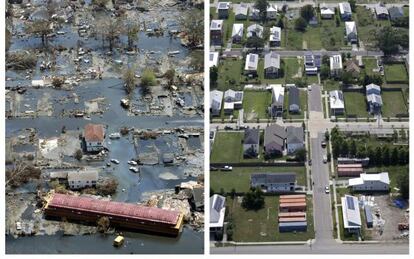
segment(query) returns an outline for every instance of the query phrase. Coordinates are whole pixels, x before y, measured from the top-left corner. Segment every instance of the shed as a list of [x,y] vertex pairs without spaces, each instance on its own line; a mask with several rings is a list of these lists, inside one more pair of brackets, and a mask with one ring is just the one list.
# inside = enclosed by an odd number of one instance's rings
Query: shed
[[306,232],[307,230],[307,222],[305,221],[303,222],[287,222],[279,223],[279,232],[291,232],[295,231]]
[[367,228],[372,228],[373,226],[373,220],[372,211],[370,206],[366,205],[364,208],[365,217],[367,226]]

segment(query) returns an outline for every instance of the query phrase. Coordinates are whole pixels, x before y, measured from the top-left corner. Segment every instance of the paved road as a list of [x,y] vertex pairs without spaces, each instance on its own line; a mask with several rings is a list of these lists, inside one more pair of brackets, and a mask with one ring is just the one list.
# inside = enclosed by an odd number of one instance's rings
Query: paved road
[[[374,57],[383,56],[383,52],[381,51],[367,51],[357,50],[359,51],[351,50],[334,51],[318,50],[282,50],[279,48],[269,48],[269,50],[272,50],[277,52],[282,57],[291,57],[304,56],[306,52],[307,53],[311,52],[318,53],[329,56],[338,54],[345,53],[345,54],[350,53],[354,56],[367,56]],[[233,53],[234,52],[241,51],[248,48],[232,48]],[[254,50],[254,48],[250,48],[250,50]],[[240,53],[242,56],[241,52]]]
[[323,112],[322,109],[321,94],[321,90],[319,85],[316,85],[312,86],[312,91],[308,91],[308,100],[309,98],[308,104],[308,108],[310,112]]

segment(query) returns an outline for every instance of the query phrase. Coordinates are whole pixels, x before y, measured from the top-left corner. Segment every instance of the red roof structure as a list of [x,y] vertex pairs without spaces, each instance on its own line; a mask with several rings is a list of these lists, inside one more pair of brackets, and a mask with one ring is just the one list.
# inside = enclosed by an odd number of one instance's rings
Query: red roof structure
[[87,142],[102,142],[104,139],[104,129],[103,125],[99,124],[88,124],[85,126],[84,133],[84,137]]
[[102,214],[129,219],[142,220],[154,222],[171,225],[176,225],[180,217],[180,213],[176,211],[171,211],[152,207],[148,207],[127,203],[100,200],[91,198],[55,193],[53,197],[48,203],[48,207],[66,209]]

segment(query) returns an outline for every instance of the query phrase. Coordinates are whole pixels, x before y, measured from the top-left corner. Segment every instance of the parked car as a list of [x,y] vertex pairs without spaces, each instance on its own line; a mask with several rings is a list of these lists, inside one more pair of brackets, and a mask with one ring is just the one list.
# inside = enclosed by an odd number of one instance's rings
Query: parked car
[[322,141],[321,144],[322,148],[326,148],[327,144],[326,141]]
[[119,160],[115,159],[110,159],[111,162],[115,164],[119,164],[120,163]]
[[328,194],[330,193],[330,189],[329,186],[326,186],[325,189],[325,193]]
[[129,163],[127,164],[135,166],[138,164],[136,161],[131,160],[127,162]]
[[229,126],[225,126],[224,129],[227,130],[233,130],[233,127]]
[[222,171],[232,171],[233,167],[232,169],[232,166],[224,166],[222,169]]
[[129,170],[135,173],[139,173],[139,168],[135,167],[130,167]]
[[327,163],[327,156],[325,155],[323,155],[323,163]]
[[311,166],[312,164],[312,160],[308,160],[308,165]]

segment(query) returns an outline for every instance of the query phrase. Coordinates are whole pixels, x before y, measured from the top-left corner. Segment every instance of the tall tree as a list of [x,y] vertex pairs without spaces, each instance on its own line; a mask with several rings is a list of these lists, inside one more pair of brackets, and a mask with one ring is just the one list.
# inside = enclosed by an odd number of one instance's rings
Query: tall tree
[[313,7],[312,5],[306,5],[302,7],[301,6],[300,13],[301,17],[305,19],[308,23],[314,16],[314,12]]
[[390,26],[385,26],[377,32],[377,37],[376,35],[377,43],[377,47],[384,52],[384,55],[387,56],[398,53],[399,39],[398,41],[399,38],[395,30],[395,29]]
[[210,68],[210,82],[211,86],[215,87],[217,83],[218,77],[218,68],[215,66],[214,66]]
[[375,165],[381,165],[382,163],[382,150],[380,146],[378,146],[378,148],[377,146],[375,150],[374,159]]
[[267,9],[269,5],[268,1],[266,0],[256,0],[254,7],[259,10],[259,12],[262,22],[264,23],[266,22],[267,14]]
[[134,23],[128,22],[125,26],[126,30],[128,46],[128,50],[132,50],[133,49],[134,41],[138,39],[139,25]]
[[135,89],[136,83],[135,71],[132,67],[128,67],[125,71],[123,75],[124,84],[126,92],[129,94]]
[[408,170],[404,170],[404,171],[400,177],[399,176],[398,184],[400,191],[401,196],[405,199],[408,199],[409,197],[409,172]]
[[348,0],[349,5],[350,3],[351,10],[352,12],[356,12],[356,0]]
[[399,153],[399,149],[398,147],[394,147],[391,153],[391,160],[390,162],[393,166],[394,165],[398,164]]
[[307,24],[306,20],[302,17],[299,17],[295,20],[294,25],[295,29],[299,31],[304,32],[306,30]]
[[384,165],[388,166],[390,163],[391,154],[390,156],[390,150],[388,146],[384,146],[382,149],[382,161]]
[[34,22],[26,24],[25,30],[27,33],[41,37],[42,43],[44,47],[46,47],[48,42],[47,41],[47,35],[51,33],[53,31],[52,28],[52,23],[49,19],[47,20],[35,20]]

